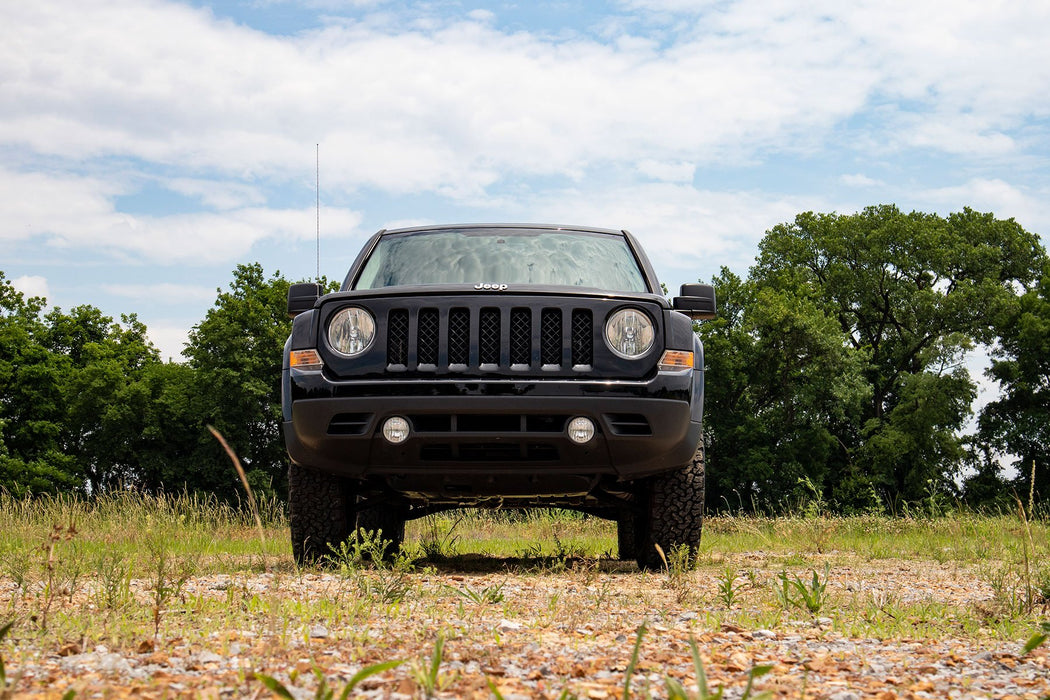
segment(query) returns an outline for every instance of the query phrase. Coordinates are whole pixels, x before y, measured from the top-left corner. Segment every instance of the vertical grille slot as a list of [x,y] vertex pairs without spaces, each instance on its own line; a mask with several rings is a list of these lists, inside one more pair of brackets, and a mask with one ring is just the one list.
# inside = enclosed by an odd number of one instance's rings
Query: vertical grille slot
[[491,365],[498,366],[500,361],[500,329],[501,317],[500,310],[496,308],[485,308],[480,311],[479,324],[479,364],[484,365]]
[[510,361],[513,369],[527,369],[531,362],[532,344],[532,315],[530,310],[526,308],[516,308],[511,311],[510,328]]
[[459,307],[450,310],[449,315],[448,342],[448,361],[450,365],[467,365],[469,358],[470,336],[470,314],[468,309]]
[[407,365],[408,349],[408,339],[409,315],[407,309],[394,309],[389,312],[388,323],[387,348],[387,360],[389,365],[399,365],[403,367]]
[[420,310],[418,318],[417,343],[417,357],[419,365],[436,365],[438,361],[439,323],[438,309],[430,308]]
[[561,309],[547,308],[542,310],[541,319],[541,365],[561,366],[562,354]]
[[592,325],[592,312],[588,309],[575,309],[572,314],[571,339],[572,366],[591,365],[593,360]]

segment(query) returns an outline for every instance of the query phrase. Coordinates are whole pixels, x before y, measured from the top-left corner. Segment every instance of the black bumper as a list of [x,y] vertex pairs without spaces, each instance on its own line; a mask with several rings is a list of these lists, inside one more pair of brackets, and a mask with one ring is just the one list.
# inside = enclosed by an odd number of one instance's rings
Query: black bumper
[[[329,382],[321,373],[285,371],[285,438],[289,455],[296,463],[354,478],[383,477],[400,491],[425,493],[462,487],[477,493],[512,496],[533,493],[587,491],[599,477],[629,480],[680,467],[691,460],[701,431],[702,372],[659,373],[649,381],[528,381],[466,382],[449,380]],[[382,422],[393,415],[407,418],[413,429],[407,441],[393,446],[382,437]],[[566,431],[567,421],[576,416],[589,417],[597,427],[595,438],[583,446],[570,441]]]

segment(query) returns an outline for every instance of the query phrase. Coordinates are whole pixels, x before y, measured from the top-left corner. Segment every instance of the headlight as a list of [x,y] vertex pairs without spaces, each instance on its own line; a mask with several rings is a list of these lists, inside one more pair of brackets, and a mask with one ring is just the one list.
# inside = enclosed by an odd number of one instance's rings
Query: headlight
[[618,311],[611,315],[605,325],[605,339],[608,346],[616,355],[628,359],[634,359],[644,356],[653,347],[655,331],[654,325],[646,313],[638,309],[626,308]]
[[328,338],[330,346],[339,353],[348,356],[355,356],[361,354],[371,345],[375,335],[375,323],[371,313],[359,307],[348,307],[340,310],[329,320],[328,333]]

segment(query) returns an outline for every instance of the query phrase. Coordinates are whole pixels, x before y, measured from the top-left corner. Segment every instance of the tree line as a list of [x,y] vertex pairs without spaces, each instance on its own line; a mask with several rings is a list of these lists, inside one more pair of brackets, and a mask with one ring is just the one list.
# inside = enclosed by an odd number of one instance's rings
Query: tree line
[[146,337],[146,328],[133,314],[116,321],[90,306],[45,310],[44,299],[23,297],[0,272],[0,487],[15,495],[69,492],[91,495],[128,487],[146,492],[174,491],[209,492],[229,501],[238,498],[239,481],[227,457],[205,426],[211,425],[221,432],[242,459],[250,485],[257,494],[282,496],[286,490],[286,461],[281,434],[280,379],[283,346],[290,327],[286,314],[287,281],[278,272],[267,279],[260,264],[237,266],[228,289],[219,292],[214,305],[191,331],[182,362],[164,362]]
[[[879,205],[851,215],[805,213],[766,232],[747,280],[724,268],[713,281],[720,298],[720,318],[700,326],[708,366],[706,415],[709,507],[782,509],[794,498],[819,497],[841,512],[868,512],[936,499],[964,499],[976,505],[1010,502],[1013,491],[1028,495],[1034,463],[1036,493],[1049,493],[1047,452],[1050,422],[1050,267],[1038,237],[1014,222],[968,209],[944,217]],[[992,347],[991,375],[1002,394],[979,413],[975,434],[963,435],[978,388],[962,363],[976,344]],[[1014,474],[1004,473],[1002,461],[1013,459]]]
[[[1050,494],[1050,264],[1038,237],[1011,220],[967,209],[944,217],[884,205],[848,215],[805,213],[766,232],[746,278],[724,267],[714,278],[720,317],[697,326],[707,353],[705,429],[709,509],[780,511],[813,497],[842,513],[894,510],[932,499],[962,499],[976,506],[1005,503],[1015,493]],[[281,433],[280,374],[283,344],[291,326],[284,312],[289,281],[252,264],[238,266],[204,319],[191,330],[183,362],[164,362],[146,337],[146,328],[133,314],[116,321],[90,306],[48,310],[43,299],[23,297],[0,272],[0,487],[16,495],[67,492],[91,495],[114,489],[210,492],[224,499],[237,499],[239,485],[226,455],[204,426],[215,425],[241,457],[254,491],[280,497],[286,490],[286,461]],[[964,434],[977,388],[962,362],[977,344],[993,349],[989,377],[999,384],[1000,397],[980,410],[973,434]]]

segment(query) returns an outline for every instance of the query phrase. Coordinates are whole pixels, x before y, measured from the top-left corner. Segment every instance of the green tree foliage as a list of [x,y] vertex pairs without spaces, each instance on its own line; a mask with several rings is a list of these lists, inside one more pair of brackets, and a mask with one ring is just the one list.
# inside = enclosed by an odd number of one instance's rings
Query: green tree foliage
[[709,503],[749,508],[757,504],[780,504],[804,483],[821,484],[847,467],[850,462],[839,437],[857,422],[871,391],[862,375],[862,356],[848,345],[838,325],[806,294],[792,294],[744,280],[725,269],[713,281],[719,293],[719,318],[700,327],[710,379],[706,388],[706,422],[711,443],[708,455]]
[[191,332],[186,364],[162,363],[146,336],[146,327],[132,315],[116,323],[91,305],[45,311],[43,299],[26,299],[0,275],[0,487],[18,494],[75,491],[92,494],[119,487],[133,487],[151,491],[206,491],[230,500],[241,497],[239,482],[227,456],[204,427],[213,423],[239,453],[256,492],[281,494],[285,487],[285,454],[281,432],[280,381],[283,346],[291,325],[286,315],[288,282],[278,272],[267,280],[260,265],[239,265],[228,290],[220,290],[213,308]]
[[72,459],[61,450],[61,436],[64,418],[61,400],[61,370],[58,360],[43,342],[47,329],[41,318],[44,300],[37,298],[27,299],[9,284],[0,271],[0,486],[16,494],[64,491],[79,488],[82,477]]
[[0,276],[0,418],[3,422],[3,451],[0,484],[14,493],[73,491],[98,492],[115,484],[135,481],[141,422],[125,420],[130,398],[147,369],[160,364],[157,353],[146,338],[146,328],[133,316],[124,318],[119,325],[92,306],[79,306],[66,313],[56,308],[43,315],[43,299],[25,299]]
[[[202,421],[213,425],[221,432],[242,461],[253,489],[260,492],[283,494],[286,488],[286,457],[281,429],[281,368],[284,344],[292,326],[287,316],[287,294],[290,283],[277,272],[267,280],[260,264],[238,265],[228,290],[220,292],[213,307],[193,330],[185,353],[194,372],[198,395],[196,409]],[[208,481],[217,487],[222,482],[229,491],[220,495],[233,496],[238,486],[228,458],[209,434],[203,447],[209,463],[197,466],[199,471],[222,476]]]
[[[1019,312],[1002,328],[988,374],[1000,384],[1001,397],[985,406],[980,416],[978,436],[987,453],[981,476],[998,475],[996,452],[1014,455],[1018,476],[1015,486],[1026,502],[1031,484],[1032,465],[1035,464],[1035,492],[1043,501],[1050,490],[1050,265],[1036,286],[1021,298]],[[982,481],[978,478],[972,486],[977,487]]]
[[[1017,289],[1035,280],[1046,256],[1036,237],[1012,221],[968,210],[945,217],[920,213],[903,214],[894,206],[879,206],[851,215],[805,213],[767,232],[749,282],[736,285],[742,291],[739,334],[723,350],[736,355],[729,396],[773,396],[779,387],[785,432],[753,439],[734,489],[752,488],[742,474],[762,475],[789,468],[779,487],[786,488],[799,467],[780,463],[793,452],[815,462],[806,472],[844,507],[863,507],[874,489],[907,500],[920,500],[932,488],[948,488],[966,455],[958,433],[968,416],[975,389],[961,362],[975,342],[989,342],[1017,310]],[[862,406],[844,400],[838,412],[813,410],[813,402],[837,393],[853,401],[863,395]],[[727,435],[717,398],[707,412],[716,441]],[[716,373],[720,348],[708,345],[707,357],[712,369],[709,393],[727,378]],[[721,300],[739,293],[724,273],[716,282]],[[743,425],[766,404],[733,408]],[[792,309],[796,325],[776,324],[778,308]],[[827,352],[838,343],[850,352],[833,362]],[[812,416],[808,431],[797,427],[795,415]],[[745,431],[760,437],[763,421],[755,419]],[[865,390],[856,389],[858,365]],[[814,373],[794,365],[814,364]],[[714,472],[717,450],[711,450]]]

